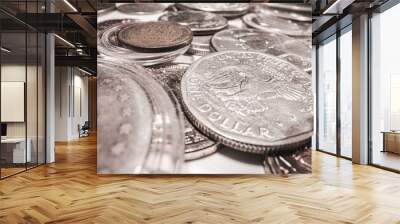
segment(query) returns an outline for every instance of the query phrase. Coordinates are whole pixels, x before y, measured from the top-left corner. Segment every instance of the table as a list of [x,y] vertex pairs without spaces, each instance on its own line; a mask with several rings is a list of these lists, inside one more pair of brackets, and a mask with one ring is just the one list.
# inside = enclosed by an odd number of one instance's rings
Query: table
[[382,152],[390,152],[398,154],[400,154],[400,131],[384,131],[380,133],[383,133],[383,148]]
[[[6,163],[12,163],[17,164],[22,163],[31,162],[31,148],[32,142],[30,138],[24,139],[26,138],[4,138],[6,139],[1,139],[1,153],[2,159],[5,159]],[[24,146],[27,145],[27,147]]]

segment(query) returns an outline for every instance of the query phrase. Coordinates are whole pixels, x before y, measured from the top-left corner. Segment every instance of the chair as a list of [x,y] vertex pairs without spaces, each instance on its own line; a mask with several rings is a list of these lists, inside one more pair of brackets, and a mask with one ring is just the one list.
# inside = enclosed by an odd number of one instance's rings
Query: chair
[[89,131],[90,127],[89,121],[85,121],[85,122],[82,126],[81,128],[79,124],[78,126],[79,134],[79,138],[83,137],[87,137],[89,135]]

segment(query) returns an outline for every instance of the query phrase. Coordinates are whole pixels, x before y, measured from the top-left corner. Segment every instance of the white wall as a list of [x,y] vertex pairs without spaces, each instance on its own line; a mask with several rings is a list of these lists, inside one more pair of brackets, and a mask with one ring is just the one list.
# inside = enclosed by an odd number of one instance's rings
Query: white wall
[[[83,125],[88,119],[88,78],[81,72],[78,69],[70,67],[56,67],[55,109],[55,141],[67,141],[79,138],[78,124]],[[80,113],[79,106],[81,104],[81,111]]]
[[[5,82],[10,81],[26,82],[25,78],[26,74],[26,70],[28,73],[28,78],[30,78],[29,75],[34,73],[36,76],[36,67],[32,66],[28,66],[17,64],[3,64],[1,67],[1,81]],[[25,130],[26,122],[7,122],[7,137],[25,137]],[[36,88],[27,88],[27,98],[28,96],[27,103],[29,104],[33,102],[35,104],[28,105],[31,109],[36,110]],[[34,122],[35,124],[28,124],[28,129],[32,127],[36,129],[36,113],[27,113],[28,122]],[[29,85],[36,85],[36,80],[29,80]],[[31,132],[28,130],[28,138]],[[2,108],[3,111],[7,108]],[[35,127],[32,126],[35,125]]]

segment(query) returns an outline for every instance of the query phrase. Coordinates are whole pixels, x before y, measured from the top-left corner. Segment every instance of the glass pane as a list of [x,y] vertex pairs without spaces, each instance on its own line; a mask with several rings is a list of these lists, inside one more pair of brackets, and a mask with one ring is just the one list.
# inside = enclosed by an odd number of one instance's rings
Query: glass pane
[[26,108],[27,112],[27,133],[28,151],[30,147],[31,154],[30,152],[29,156],[27,164],[28,168],[33,167],[37,165],[37,134],[38,130],[37,119],[37,109],[38,111],[37,102],[37,78],[38,69],[37,65],[38,61],[37,50],[38,40],[36,32],[28,32],[27,35],[27,47],[28,51],[27,60],[27,78],[26,82],[27,90],[26,100],[27,106]]
[[372,146],[372,163],[393,169],[400,170],[400,100],[400,66],[398,54],[400,51],[400,45],[397,43],[400,38],[400,32],[392,27],[398,27],[398,21],[400,21],[400,4],[399,4],[380,14],[375,14],[371,20],[372,30],[372,76],[371,85],[372,91],[371,96]]
[[325,151],[332,153],[336,153],[336,42],[335,37],[332,37],[332,40],[326,43],[319,46],[318,51],[318,113],[318,149]]
[[39,37],[38,44],[38,75],[37,79],[38,83],[38,163],[41,164],[45,163],[45,61],[46,57],[45,50],[45,35],[40,33],[39,32],[38,39]]
[[352,34],[351,30],[341,35],[340,40],[340,70],[341,68],[340,77],[340,110],[341,132],[341,148],[341,155],[347,157],[352,158]]
[[2,177],[8,176],[25,170],[26,161],[30,159],[30,150],[26,151],[26,146],[29,150],[29,142],[27,145],[26,136],[25,101],[26,81],[26,32],[21,32],[9,33],[1,32],[1,46],[3,50],[1,50],[2,57],[1,58],[1,114],[2,134],[1,145]]

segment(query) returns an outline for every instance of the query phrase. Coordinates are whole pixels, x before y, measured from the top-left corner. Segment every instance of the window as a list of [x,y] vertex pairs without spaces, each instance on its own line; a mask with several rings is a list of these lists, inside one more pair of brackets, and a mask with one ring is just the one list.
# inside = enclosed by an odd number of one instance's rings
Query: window
[[336,153],[336,105],[336,36],[333,36],[324,43],[320,44],[318,50],[318,95],[317,99],[318,113],[318,134],[317,139],[318,143],[317,148],[320,150],[332,153]]
[[352,158],[352,38],[351,25],[343,30],[340,39],[340,155],[345,157]]
[[370,85],[371,89],[370,98],[370,137],[372,142],[370,154],[370,159],[373,164],[396,170],[400,170],[400,79],[400,67],[399,58],[400,46],[399,42],[400,36],[400,32],[396,28],[400,19],[400,3],[381,13],[374,14],[371,20],[371,70]]

